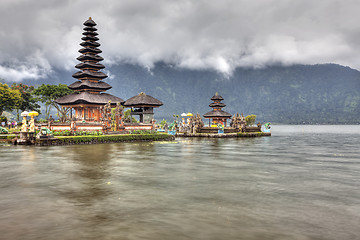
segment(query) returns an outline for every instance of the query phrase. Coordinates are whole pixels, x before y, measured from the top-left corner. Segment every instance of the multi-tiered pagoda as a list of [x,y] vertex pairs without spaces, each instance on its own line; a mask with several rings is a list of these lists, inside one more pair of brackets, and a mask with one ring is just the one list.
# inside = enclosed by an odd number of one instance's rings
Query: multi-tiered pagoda
[[[230,119],[232,115],[222,110],[222,108],[226,106],[225,104],[220,101],[224,100],[224,98],[223,98],[216,92],[216,94],[210,99],[214,102],[209,105],[209,106],[213,108],[213,110],[203,115],[205,119],[206,118],[209,119],[209,126],[213,125],[217,125],[219,123],[223,123],[225,127],[226,125],[227,119]],[[211,123],[210,121],[211,119]]]
[[67,87],[75,91],[75,93],[59,98],[55,101],[64,108],[65,107],[71,108],[71,116],[75,108],[75,121],[82,121],[93,122],[100,121],[101,117],[100,107],[102,107],[111,101],[111,106],[115,107],[117,103],[123,104],[125,101],[118,97],[105,93],[105,91],[113,87],[102,81],[108,76],[100,70],[106,67],[98,62],[104,59],[99,55],[102,51],[98,48],[100,45],[97,41],[99,40],[95,22],[90,18],[83,23],[85,24],[82,40],[84,41],[80,44],[83,48],[78,51],[82,54],[76,59],[82,62],[74,66],[81,71],[79,71],[72,75],[72,76],[78,80]]

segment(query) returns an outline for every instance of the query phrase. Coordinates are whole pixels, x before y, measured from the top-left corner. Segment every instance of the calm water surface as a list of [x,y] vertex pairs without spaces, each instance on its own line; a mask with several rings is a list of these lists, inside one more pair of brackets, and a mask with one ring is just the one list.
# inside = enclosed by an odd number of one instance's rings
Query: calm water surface
[[174,142],[134,143],[40,147],[14,146],[0,145],[0,239],[192,239],[282,239],[317,240],[324,239],[345,240],[360,239],[360,126],[272,126],[273,137],[248,139],[178,139]]

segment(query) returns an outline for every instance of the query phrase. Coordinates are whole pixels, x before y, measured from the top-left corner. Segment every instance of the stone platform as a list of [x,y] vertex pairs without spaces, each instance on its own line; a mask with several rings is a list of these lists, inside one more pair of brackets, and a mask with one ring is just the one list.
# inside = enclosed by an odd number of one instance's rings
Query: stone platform
[[213,138],[233,138],[256,137],[271,136],[271,132],[247,132],[243,133],[226,133],[222,134],[204,133],[189,134],[187,133],[176,133],[175,137],[194,137]]

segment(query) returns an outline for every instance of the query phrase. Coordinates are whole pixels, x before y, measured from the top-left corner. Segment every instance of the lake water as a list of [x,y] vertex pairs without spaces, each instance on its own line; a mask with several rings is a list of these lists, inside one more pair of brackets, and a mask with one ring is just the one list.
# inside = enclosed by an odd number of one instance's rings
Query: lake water
[[129,143],[40,147],[0,145],[0,239],[176,239],[235,239],[318,240],[323,239],[346,240],[360,239],[360,126],[273,126],[271,137],[245,139],[177,139],[173,142]]

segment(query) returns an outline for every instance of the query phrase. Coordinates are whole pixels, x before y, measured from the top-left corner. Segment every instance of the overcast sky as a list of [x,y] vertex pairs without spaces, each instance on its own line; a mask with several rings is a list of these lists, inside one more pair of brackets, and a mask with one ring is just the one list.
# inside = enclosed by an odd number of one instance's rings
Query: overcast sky
[[167,0],[47,0],[0,0],[0,78],[19,81],[29,77],[34,79],[48,76],[52,69],[57,68],[75,71],[74,66],[77,62],[82,34],[83,23],[91,16],[97,24],[104,64],[108,66],[123,62],[133,62],[150,69],[156,61],[164,61],[180,67],[198,69],[214,69],[225,74],[230,74],[235,67],[242,66],[258,68],[276,64],[289,65],[299,63],[303,64],[336,63],[360,69],[360,0],[354,0]]

